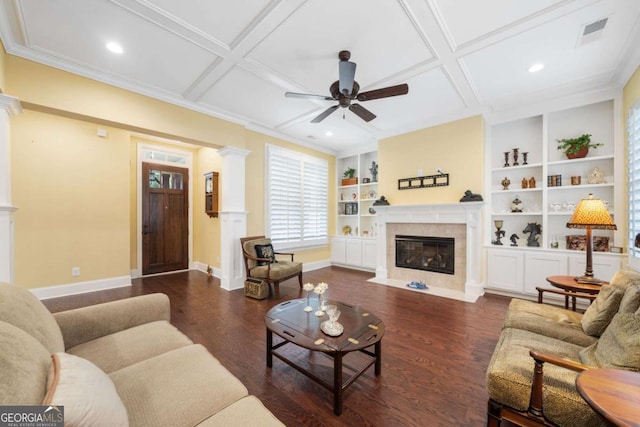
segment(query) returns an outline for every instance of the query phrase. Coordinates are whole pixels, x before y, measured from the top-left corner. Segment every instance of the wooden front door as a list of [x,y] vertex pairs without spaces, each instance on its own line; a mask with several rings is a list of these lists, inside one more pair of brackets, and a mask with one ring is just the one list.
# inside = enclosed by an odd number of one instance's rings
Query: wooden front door
[[147,163],[142,163],[142,189],[143,193],[142,206],[142,274],[149,274],[188,269],[188,169]]

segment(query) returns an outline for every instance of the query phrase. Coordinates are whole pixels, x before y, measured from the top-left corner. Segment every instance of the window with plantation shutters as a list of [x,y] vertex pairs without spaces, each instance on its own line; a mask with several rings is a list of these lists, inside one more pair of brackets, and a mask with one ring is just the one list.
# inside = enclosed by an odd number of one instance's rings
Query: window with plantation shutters
[[640,100],[630,110],[627,124],[628,140],[628,197],[629,203],[628,210],[629,250],[629,261],[632,266],[636,268],[640,268]]
[[275,248],[280,249],[287,249],[323,245],[328,244],[328,164],[326,160],[268,144],[266,150],[266,235],[270,237]]

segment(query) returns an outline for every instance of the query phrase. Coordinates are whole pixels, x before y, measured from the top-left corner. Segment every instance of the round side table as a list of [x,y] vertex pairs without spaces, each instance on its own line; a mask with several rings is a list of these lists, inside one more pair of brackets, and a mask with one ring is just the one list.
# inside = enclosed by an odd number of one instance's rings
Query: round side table
[[640,426],[640,373],[615,369],[589,369],[580,373],[576,379],[576,386],[579,393],[592,408],[611,426]]
[[[568,292],[596,295],[600,292],[602,284],[608,284],[605,281],[601,284],[588,284],[578,283],[573,276],[550,276],[545,279],[553,286],[562,289]],[[576,296],[571,297],[572,303],[572,310],[576,312]],[[565,295],[565,308],[569,309],[569,296]]]

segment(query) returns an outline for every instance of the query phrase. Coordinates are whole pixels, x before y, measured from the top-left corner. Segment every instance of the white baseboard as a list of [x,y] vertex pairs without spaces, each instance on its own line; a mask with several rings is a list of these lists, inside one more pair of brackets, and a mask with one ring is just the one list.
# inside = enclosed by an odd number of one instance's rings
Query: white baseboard
[[[207,264],[197,261],[192,263],[193,268],[191,268],[204,273],[207,273],[207,270],[208,264]],[[220,279],[222,275],[221,269],[217,268],[218,267],[213,267],[213,276]]]
[[331,262],[329,259],[325,259],[327,260],[315,261],[316,262],[303,263],[303,272],[306,272],[316,270],[327,267],[331,266]]
[[127,287],[131,286],[131,276],[122,276],[105,279],[90,281],[59,285],[55,286],[29,289],[38,298],[42,300],[47,299],[92,292],[123,287]]

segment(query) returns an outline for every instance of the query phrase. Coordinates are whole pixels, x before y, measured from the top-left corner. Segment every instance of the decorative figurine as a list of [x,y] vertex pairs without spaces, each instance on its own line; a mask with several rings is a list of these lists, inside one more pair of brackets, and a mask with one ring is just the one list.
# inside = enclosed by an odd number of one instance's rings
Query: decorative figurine
[[502,241],[501,243],[501,238],[505,236],[505,231],[502,230],[503,224],[503,220],[495,220],[494,222],[496,229],[497,229],[495,233],[497,239],[491,242],[494,245],[503,245]]
[[513,151],[513,166],[519,166],[518,160],[518,156],[519,148],[514,148]]
[[516,198],[512,201],[511,208],[511,212],[514,213],[520,213],[522,212],[521,201],[516,194]]
[[522,189],[527,189],[528,187],[528,180],[525,178],[523,178],[521,184]]
[[604,172],[597,167],[596,167],[587,175],[587,180],[589,184],[601,184],[605,182],[604,179]]
[[508,152],[504,152],[504,157],[505,163],[503,167],[509,167],[509,156],[510,152],[506,151]]
[[559,242],[557,240],[557,236],[555,235],[554,234],[553,239],[550,243],[550,247],[556,249],[559,247]]
[[528,163],[528,159],[527,161],[528,156],[528,152],[524,152],[522,153],[523,157],[523,165],[527,165]]
[[471,190],[466,190],[463,197],[460,200],[460,202],[482,201],[483,201],[483,199],[481,195],[472,193]]
[[503,190],[508,190],[508,188],[511,182],[506,176],[501,182],[502,186],[503,186]]
[[517,234],[513,233],[510,237],[511,244],[510,246],[514,247],[518,246],[517,240],[519,240],[519,236]]
[[536,182],[535,177],[531,177],[531,179],[529,181],[529,188],[536,188]]
[[377,182],[378,168],[378,166],[375,161],[372,161],[372,164],[370,169],[369,170],[372,176],[372,182]]
[[532,247],[539,247],[540,245],[538,241],[539,237],[541,233],[541,224],[535,223],[528,223],[524,230],[522,231],[524,235],[525,234],[529,233],[527,242],[527,246]]

